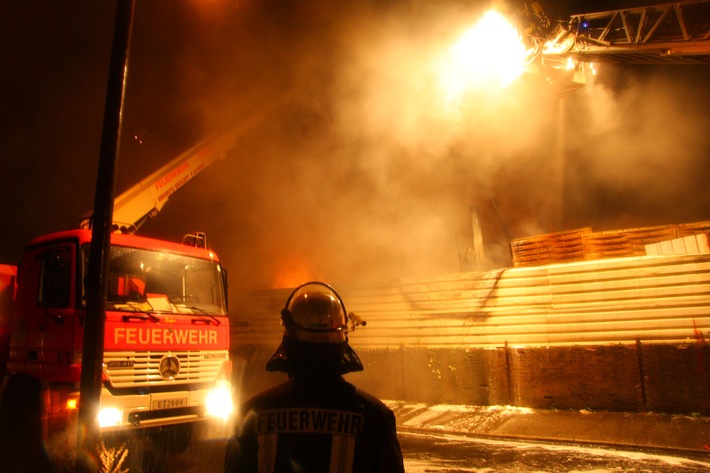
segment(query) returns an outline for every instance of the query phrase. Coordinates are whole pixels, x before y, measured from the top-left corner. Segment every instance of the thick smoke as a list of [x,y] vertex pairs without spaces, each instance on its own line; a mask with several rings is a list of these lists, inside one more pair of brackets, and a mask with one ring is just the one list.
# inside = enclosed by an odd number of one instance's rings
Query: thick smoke
[[[289,286],[311,278],[337,282],[411,277],[510,265],[509,239],[585,226],[601,229],[660,224],[705,217],[689,208],[700,189],[695,179],[707,146],[702,130],[703,106],[671,73],[661,77],[643,69],[601,67],[597,81],[561,98],[539,77],[525,77],[503,91],[477,90],[450,101],[438,77],[449,45],[479,16],[482,10],[404,5],[385,8],[357,2],[329,6],[318,2],[293,3],[276,15],[270,5],[260,4],[214,26],[193,31],[207,42],[191,53],[201,66],[183,59],[186,101],[199,111],[198,124],[207,130],[239,121],[285,95],[287,102],[245,136],[230,157],[207,172],[164,213],[210,216],[203,223],[240,287]],[[485,258],[476,265],[465,259],[473,240],[470,208],[475,210],[481,222]],[[682,210],[672,203],[686,195]],[[204,83],[203,93],[194,92],[195,83]],[[162,214],[167,229],[175,223]]]
[[708,219],[708,197],[703,177],[707,172],[710,139],[707,134],[709,94],[707,66],[684,66],[671,64],[666,66],[647,66],[627,67],[601,65],[599,82],[587,87],[569,101],[566,110],[566,160],[568,164],[567,209],[568,225],[593,226],[600,230],[690,222]]
[[[595,82],[560,98],[541,75],[528,74],[504,90],[474,90],[452,101],[438,77],[449,45],[484,12],[483,4],[471,7],[468,2],[361,2],[282,1],[196,2],[137,2],[127,87],[117,189],[118,194],[215,130],[239,123],[285,99],[284,103],[244,135],[232,152],[173,195],[159,215],[139,230],[142,235],[174,239],[189,231],[202,230],[229,270],[233,289],[291,286],[313,277],[335,283],[421,276],[510,265],[509,239],[588,226],[599,230],[704,220],[710,197],[703,181],[707,166],[707,67],[667,65],[650,68],[601,65]],[[56,90],[32,102],[12,100],[29,117],[42,117],[38,107],[44,102],[57,118],[46,123],[53,130],[43,135],[37,122],[8,142],[7,155],[22,156],[23,179],[5,172],[6,180],[27,183],[31,164],[56,178],[21,195],[8,190],[4,205],[19,215],[51,213],[51,219],[33,219],[25,238],[66,227],[91,206],[92,176],[96,167],[105,75],[112,18],[110,9],[91,11],[94,29],[42,29],[38,19],[27,15],[47,37],[33,35],[33,40],[65,45],[52,51]],[[485,257],[476,266],[466,259],[472,244],[472,211],[480,218]],[[34,143],[33,149],[56,135],[43,153],[10,147],[11,142]],[[79,45],[98,44],[97,58],[73,55]],[[66,202],[69,194],[73,204],[54,211],[45,202]],[[54,37],[71,32],[78,37],[61,43]],[[56,168],[76,170],[57,180]],[[22,75],[12,86],[33,84]],[[77,8],[71,20],[83,21]]]
[[[519,184],[525,175],[537,176],[542,167],[533,163],[541,141],[546,147],[554,137],[546,128],[551,101],[522,88],[498,92],[478,91],[456,101],[449,101],[438,75],[448,47],[476,18],[477,11],[437,11],[438,19],[411,9],[377,10],[357,4],[344,13],[338,9],[306,8],[293,14],[287,22],[293,33],[277,50],[281,56],[273,62],[285,76],[266,75],[261,82],[281,85],[282,90],[262,89],[252,83],[246,90],[274,100],[283,91],[290,94],[289,102],[244,139],[233,156],[209,176],[211,189],[225,189],[206,206],[217,210],[221,227],[215,232],[223,258],[231,251],[238,268],[247,268],[244,285],[290,285],[309,278],[344,281],[420,276],[462,270],[461,257],[472,244],[470,206],[479,210],[492,238],[483,237],[490,250],[490,264],[507,265],[507,241],[512,223],[519,218],[531,226],[540,218],[535,201]],[[514,197],[505,194],[507,185],[517,187]],[[228,183],[213,181],[218,171]],[[324,25],[317,31],[307,29],[311,24]],[[531,192],[542,195],[544,186]],[[205,120],[215,121],[214,113]]]

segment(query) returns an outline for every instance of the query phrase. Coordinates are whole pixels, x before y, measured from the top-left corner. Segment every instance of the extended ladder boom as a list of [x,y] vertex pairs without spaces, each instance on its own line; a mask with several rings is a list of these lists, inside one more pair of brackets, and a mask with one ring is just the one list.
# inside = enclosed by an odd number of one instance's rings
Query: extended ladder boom
[[613,62],[626,64],[701,63],[710,63],[710,0],[688,0],[672,3],[599,12],[572,15],[567,25],[562,25],[557,34],[549,38],[542,52],[543,57],[563,56],[586,62]]
[[235,140],[244,130],[232,131],[228,133],[217,133],[191,148],[138,183],[117,197],[114,202],[113,222],[122,230],[130,233],[141,226],[146,220],[156,215],[162,208],[170,196],[214,162],[223,158],[234,145]]
[[[235,146],[239,138],[262,121],[283,104],[288,96],[284,95],[281,99],[275,101],[235,127],[217,132],[186,151],[114,199],[113,220],[114,231],[122,233],[134,233],[148,219],[157,215],[172,194],[182,187],[213,163],[224,158]],[[92,228],[92,213],[81,218],[79,228]]]

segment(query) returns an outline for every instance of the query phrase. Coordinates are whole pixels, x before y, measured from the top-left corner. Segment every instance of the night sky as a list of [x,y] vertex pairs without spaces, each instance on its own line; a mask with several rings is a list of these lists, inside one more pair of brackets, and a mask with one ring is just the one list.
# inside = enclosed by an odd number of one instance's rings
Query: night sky
[[[707,181],[710,146],[710,66],[602,66],[594,82],[562,99],[522,82],[504,94],[474,93],[452,113],[443,105],[430,69],[432,59],[483,11],[484,2],[216,0],[137,0],[126,90],[117,195],[213,131],[242,122],[287,93],[289,101],[243,137],[236,149],[171,197],[163,211],[139,230],[145,236],[179,240],[186,232],[203,231],[229,271],[233,287],[248,289],[294,285],[312,277],[333,283],[436,275],[460,270],[459,252],[471,241],[469,207],[480,211],[488,267],[509,266],[509,239],[588,226],[601,230],[710,220],[710,190]],[[0,245],[0,262],[15,264],[30,237],[71,227],[93,204],[116,2],[81,0],[1,0],[0,5],[0,69],[0,154],[0,216],[4,230]],[[570,14],[654,2],[542,2],[549,15],[562,18]]]

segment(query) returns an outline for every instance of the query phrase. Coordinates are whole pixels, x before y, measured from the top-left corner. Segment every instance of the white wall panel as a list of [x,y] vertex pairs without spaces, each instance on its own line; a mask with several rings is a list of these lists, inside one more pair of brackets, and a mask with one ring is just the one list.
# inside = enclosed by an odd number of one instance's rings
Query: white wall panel
[[[710,336],[710,255],[643,256],[505,269],[474,273],[458,273],[430,279],[407,279],[335,286],[348,308],[368,321],[366,327],[358,327],[350,336],[353,345],[362,348],[395,348],[410,346],[493,348],[507,345],[514,346],[588,345],[646,342],[669,343],[699,343]],[[262,345],[275,346],[281,336],[280,311],[290,292],[289,288],[239,294],[232,306],[232,339],[235,346]]]

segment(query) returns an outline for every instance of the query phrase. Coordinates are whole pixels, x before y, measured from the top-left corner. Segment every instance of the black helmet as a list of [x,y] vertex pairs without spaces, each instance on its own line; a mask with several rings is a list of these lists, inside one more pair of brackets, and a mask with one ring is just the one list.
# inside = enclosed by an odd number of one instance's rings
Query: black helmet
[[282,371],[290,374],[300,371],[336,371],[340,374],[364,369],[357,355],[348,344],[347,312],[341,298],[331,286],[321,282],[309,282],[299,286],[291,293],[281,313],[282,324],[285,329],[282,343],[267,364],[267,371]]
[[287,301],[282,313],[282,322],[286,330],[286,334],[291,337],[305,342],[320,343],[341,343],[345,341],[348,326],[344,304],[335,291],[329,286],[322,283],[312,282],[298,287],[293,292]]

